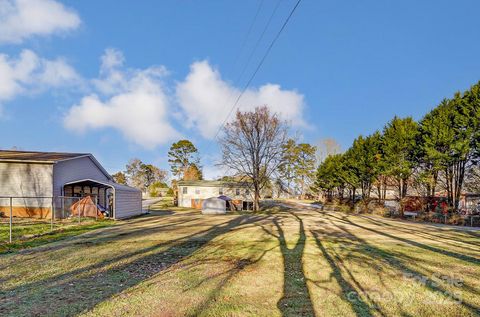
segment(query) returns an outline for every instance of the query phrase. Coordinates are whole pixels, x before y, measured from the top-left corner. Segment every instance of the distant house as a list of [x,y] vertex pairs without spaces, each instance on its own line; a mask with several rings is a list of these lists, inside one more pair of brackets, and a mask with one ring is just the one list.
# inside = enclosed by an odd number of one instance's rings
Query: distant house
[[248,183],[244,182],[210,181],[212,180],[198,180],[196,181],[178,181],[178,204],[180,207],[201,208],[203,200],[210,198],[223,196],[230,199],[243,206],[243,209],[249,209],[247,204],[252,202],[252,192]]
[[92,154],[84,153],[67,153],[20,151],[2,151],[0,153],[0,212],[8,215],[10,207],[9,197],[12,197],[13,215],[17,217],[31,217],[48,218],[52,217],[52,207],[58,210],[65,201],[64,197],[83,197],[88,195],[96,198],[97,203],[109,211],[109,216],[117,219],[130,217],[142,213],[141,191],[131,187],[115,183],[113,179]]

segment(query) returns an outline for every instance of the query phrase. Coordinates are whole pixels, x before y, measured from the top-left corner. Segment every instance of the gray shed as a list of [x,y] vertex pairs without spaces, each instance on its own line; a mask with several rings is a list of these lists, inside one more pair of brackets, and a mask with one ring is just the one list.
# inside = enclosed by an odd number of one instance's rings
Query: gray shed
[[206,199],[202,202],[202,214],[226,214],[226,201],[222,199],[214,197]]

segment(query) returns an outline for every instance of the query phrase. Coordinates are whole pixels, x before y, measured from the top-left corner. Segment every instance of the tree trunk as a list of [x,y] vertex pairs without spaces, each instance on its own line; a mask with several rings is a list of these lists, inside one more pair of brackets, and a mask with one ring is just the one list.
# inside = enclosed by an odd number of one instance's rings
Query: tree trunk
[[301,180],[301,190],[300,199],[303,200],[305,199],[304,186],[304,178],[302,175]]
[[449,206],[453,207],[454,203],[453,194],[453,177],[452,166],[447,166],[445,170],[446,179],[447,195],[447,199]]
[[400,201],[403,197],[402,196],[403,180],[402,178],[399,179],[398,188],[398,197]]
[[453,207],[456,212],[458,212],[460,199],[463,186],[465,171],[466,161],[461,161],[456,164],[454,180],[454,202]]
[[254,183],[254,205],[253,207],[254,211],[259,211],[260,207],[259,208],[260,194],[259,184],[255,182]]
[[429,192],[429,194],[431,197],[435,197],[436,192],[436,188],[438,180],[438,171],[434,171],[436,172],[433,172],[433,181],[431,185],[431,192]]
[[387,181],[385,176],[383,176],[382,179],[382,188],[383,186],[382,193],[382,201],[385,201],[386,197],[387,185]]

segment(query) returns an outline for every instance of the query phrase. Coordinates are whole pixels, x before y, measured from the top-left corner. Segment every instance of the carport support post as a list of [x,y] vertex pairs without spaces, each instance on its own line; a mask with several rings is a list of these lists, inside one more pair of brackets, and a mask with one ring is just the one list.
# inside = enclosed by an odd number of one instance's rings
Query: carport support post
[[53,231],[54,220],[55,214],[55,210],[54,197],[52,197],[51,202],[51,231]]
[[13,219],[12,221],[13,215],[13,201],[12,203],[13,198],[11,197],[9,198],[10,202],[10,211],[9,228],[9,242],[12,243],[12,233]]
[[95,196],[94,203],[95,203],[96,217],[95,216],[97,222],[98,219],[98,204],[97,199],[98,201],[98,196]]

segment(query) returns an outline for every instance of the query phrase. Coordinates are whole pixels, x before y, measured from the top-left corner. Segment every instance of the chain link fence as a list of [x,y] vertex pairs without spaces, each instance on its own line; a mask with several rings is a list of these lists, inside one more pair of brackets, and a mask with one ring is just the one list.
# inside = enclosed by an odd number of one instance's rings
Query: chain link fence
[[78,225],[83,223],[95,221],[109,214],[102,207],[97,204],[97,196],[73,197],[58,196],[52,197],[8,197],[2,196],[0,199],[0,243],[10,243],[31,238],[53,232],[68,226]]

